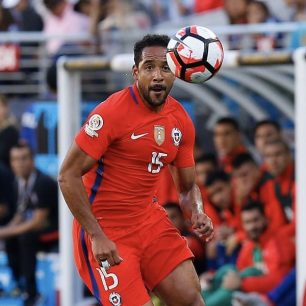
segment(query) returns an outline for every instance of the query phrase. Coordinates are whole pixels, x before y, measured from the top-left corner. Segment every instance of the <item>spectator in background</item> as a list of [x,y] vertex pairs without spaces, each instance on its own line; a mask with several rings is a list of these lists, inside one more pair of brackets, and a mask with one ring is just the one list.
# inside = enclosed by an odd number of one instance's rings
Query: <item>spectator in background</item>
[[306,1],[304,0],[285,0],[286,4],[287,4],[288,8],[292,10],[292,13],[290,19],[292,21],[299,21],[301,22],[306,21]]
[[141,0],[141,2],[146,9],[146,11],[151,12],[150,16],[152,21],[153,25],[163,22],[170,21],[174,23],[178,22],[182,17],[190,15],[194,13],[194,0]]
[[284,277],[294,265],[295,257],[295,247],[293,242],[289,237],[278,234],[270,230],[261,203],[255,202],[250,202],[242,208],[241,215],[242,224],[247,236],[239,253],[236,266],[226,266],[217,271],[215,275],[208,285],[209,289],[203,292],[207,306],[231,305],[232,295],[235,290],[240,290],[244,292],[256,292],[266,294],[277,285],[281,282]]
[[195,158],[196,183],[199,187],[204,203],[205,203],[207,198],[207,194],[205,186],[207,177],[210,173],[216,171],[218,167],[218,162],[216,157],[215,154],[211,153],[204,153]]
[[10,112],[9,103],[6,97],[0,94],[0,161],[4,163],[5,166],[10,167],[9,158],[9,152],[12,147],[18,142],[19,136],[19,132],[16,119]]
[[246,152],[246,149],[242,143],[241,139],[240,128],[238,122],[233,118],[227,117],[223,117],[218,120],[215,125],[213,131],[213,139],[215,148],[218,158],[219,162],[219,166],[223,169],[228,173],[231,173],[232,169],[232,161],[238,153]]
[[273,230],[277,230],[285,224],[286,222],[283,211],[278,200],[270,195],[274,194],[274,181],[272,176],[258,166],[252,156],[248,153],[242,153],[237,155],[233,161],[232,185],[236,210],[236,214],[240,215],[241,208],[248,202],[252,200],[263,203],[265,214],[269,222],[269,227]]
[[[247,10],[250,0],[224,0],[224,8],[226,13],[228,17],[229,23],[231,25],[242,24],[246,24],[247,22]],[[238,50],[242,48],[242,42],[243,36],[239,34],[233,34],[228,37],[228,43],[229,49]]]
[[[271,14],[269,8],[265,2],[257,0],[251,0],[247,8],[247,23],[250,24],[273,23],[279,22],[279,20]],[[255,50],[262,51],[270,51],[274,49],[283,47],[283,35],[276,33],[267,33],[263,34],[261,33],[257,33],[251,36],[250,48]]]
[[205,0],[207,1],[199,0],[195,0],[194,7],[194,13],[201,13],[216,9],[225,7],[224,6],[224,0]]
[[254,129],[254,142],[256,149],[260,155],[261,159],[262,157],[264,148],[267,143],[282,138],[281,128],[277,121],[276,121],[268,119],[257,122]]
[[89,17],[90,23],[90,33],[94,36],[96,48],[96,53],[101,53],[101,49],[100,42],[101,40],[99,32],[98,25],[101,21],[105,19],[107,15],[107,5],[109,1],[110,0],[79,0],[74,6],[74,10],[79,13]]
[[16,29],[17,30],[21,32],[26,31],[42,31],[43,29],[43,21],[41,17],[34,9],[31,5],[30,6],[29,0],[3,0],[2,3],[3,7],[10,9],[15,21]]
[[[89,33],[89,18],[83,14],[74,11],[72,5],[65,0],[43,0],[44,5],[47,9],[47,13],[45,17],[44,24],[44,33],[48,35],[57,34],[69,33],[70,34],[76,34]],[[48,41],[47,50],[50,55],[55,55],[59,53],[61,47],[67,43],[63,40],[57,39],[52,39]]]
[[105,19],[100,22],[99,27],[100,31],[105,31],[120,30],[118,31],[141,29],[149,29],[150,25],[149,18],[143,12],[139,11],[133,11],[133,7],[131,3],[123,0],[109,0],[107,4],[107,15]]
[[[58,208],[57,200],[58,196],[58,189],[55,181],[35,168],[33,156],[31,149],[27,144],[20,143],[12,147],[10,153],[10,161],[15,178],[16,212],[12,219],[6,226],[0,227],[0,239],[5,239],[6,248],[9,264],[12,269],[14,277],[20,290],[24,291],[25,301],[25,306],[34,306],[40,298],[37,291],[35,274],[36,268],[36,255],[38,251],[42,249],[47,251],[57,246],[58,232],[58,216],[57,212]],[[23,277],[25,282],[23,287],[22,283]]]
[[295,175],[294,162],[291,156],[290,150],[287,144],[282,140],[276,140],[270,142],[265,145],[264,152],[264,161],[267,167],[267,169],[272,175],[274,179],[274,193],[269,193],[269,197],[270,196],[278,201],[283,210],[284,215],[288,223],[287,229],[289,234],[294,237],[295,233],[295,226],[294,228],[295,221]]
[[203,153],[203,154],[196,158],[196,166],[195,164],[196,170],[196,181],[199,187],[205,185],[206,180],[208,173],[212,172],[216,170],[218,166],[218,162],[216,157],[215,154],[211,153]]
[[[91,0],[78,0],[74,5],[74,10],[79,13],[88,16],[90,16],[91,12],[92,2]],[[100,4],[100,1],[99,2]]]
[[0,32],[5,32],[13,30],[15,27],[14,19],[11,13],[7,8],[6,10],[0,2]]
[[168,202],[163,206],[168,214],[168,217],[184,238],[185,236],[188,246],[192,252],[195,257],[193,262],[196,270],[198,274],[202,273],[205,269],[205,246],[204,241],[199,238],[196,234],[189,230],[186,220],[184,218],[183,213],[178,203],[172,202]]
[[11,172],[7,169],[7,167],[0,162],[0,226],[2,226],[6,224],[12,217],[14,213],[15,206],[14,205],[14,197],[13,180],[13,176]]
[[237,232],[240,227],[239,211],[235,210],[230,179],[228,174],[221,170],[217,170],[208,174],[205,184],[207,199],[205,208],[206,212],[211,218],[213,222],[215,230],[214,240],[207,244],[207,256],[208,268],[214,270],[227,263],[233,263],[235,262],[240,241],[236,240],[235,245],[228,249],[228,239]]

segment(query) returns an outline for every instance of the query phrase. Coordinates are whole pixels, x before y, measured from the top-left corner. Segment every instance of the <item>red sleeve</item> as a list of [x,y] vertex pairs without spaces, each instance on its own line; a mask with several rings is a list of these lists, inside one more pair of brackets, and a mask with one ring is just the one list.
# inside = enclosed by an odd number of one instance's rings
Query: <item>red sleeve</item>
[[195,165],[193,151],[194,153],[195,134],[195,130],[193,124],[193,123],[189,116],[187,114],[186,118],[183,131],[182,134],[182,142],[180,143],[178,151],[174,164],[176,167],[181,168],[191,167]]
[[106,100],[105,102],[101,103],[91,112],[86,121],[79,132],[76,136],[75,141],[86,154],[97,160],[101,158],[109,145],[115,137],[114,132],[114,126],[116,126],[114,113],[110,106],[110,101]]

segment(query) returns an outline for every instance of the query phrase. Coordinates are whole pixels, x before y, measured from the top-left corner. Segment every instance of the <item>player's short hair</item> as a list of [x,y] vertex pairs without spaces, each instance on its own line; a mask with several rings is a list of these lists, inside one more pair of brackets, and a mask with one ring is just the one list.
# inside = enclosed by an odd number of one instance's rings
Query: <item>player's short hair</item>
[[244,152],[239,154],[234,158],[232,162],[232,166],[234,169],[238,169],[239,168],[243,165],[249,163],[253,163],[251,164],[257,165],[254,159],[250,153]]
[[264,205],[259,201],[250,200],[247,202],[241,208],[241,213],[245,211],[257,210],[264,216],[265,216]]
[[216,155],[213,153],[203,153],[195,159],[195,162],[198,163],[211,163],[213,166],[217,168],[218,167],[218,163]]
[[142,58],[142,52],[144,48],[148,47],[157,46],[161,46],[167,48],[167,46],[170,40],[170,37],[166,35],[154,34],[147,34],[140,40],[135,43],[134,48],[134,61],[137,68]]
[[215,125],[223,125],[223,124],[232,126],[236,131],[240,131],[240,127],[238,121],[232,117],[222,117],[218,119]]
[[230,177],[225,171],[221,170],[218,170],[208,173],[207,178],[205,182],[205,186],[208,187],[212,186],[215,183],[220,181],[228,183],[230,182]]
[[274,127],[278,132],[281,132],[281,128],[279,123],[277,121],[270,119],[266,119],[256,122],[254,129],[254,135],[256,134],[257,130],[261,127],[265,125],[270,125]]

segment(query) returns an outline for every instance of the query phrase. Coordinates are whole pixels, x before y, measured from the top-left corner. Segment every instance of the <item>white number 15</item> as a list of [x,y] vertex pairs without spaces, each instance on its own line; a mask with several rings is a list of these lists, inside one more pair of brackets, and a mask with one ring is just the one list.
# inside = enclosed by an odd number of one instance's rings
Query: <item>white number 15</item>
[[165,153],[152,152],[152,159],[151,163],[148,164],[148,172],[155,174],[155,173],[159,173],[161,169],[164,165],[162,161],[160,159],[164,157],[167,157],[167,154]]

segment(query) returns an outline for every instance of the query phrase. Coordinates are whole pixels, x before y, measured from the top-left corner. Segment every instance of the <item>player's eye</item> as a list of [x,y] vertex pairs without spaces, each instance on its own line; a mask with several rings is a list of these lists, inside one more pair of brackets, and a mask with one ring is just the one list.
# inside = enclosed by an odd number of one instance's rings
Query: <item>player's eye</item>
[[146,64],[145,69],[149,71],[153,69],[153,65],[147,65]]
[[164,71],[169,72],[170,70],[169,66],[168,65],[164,65],[163,68]]

